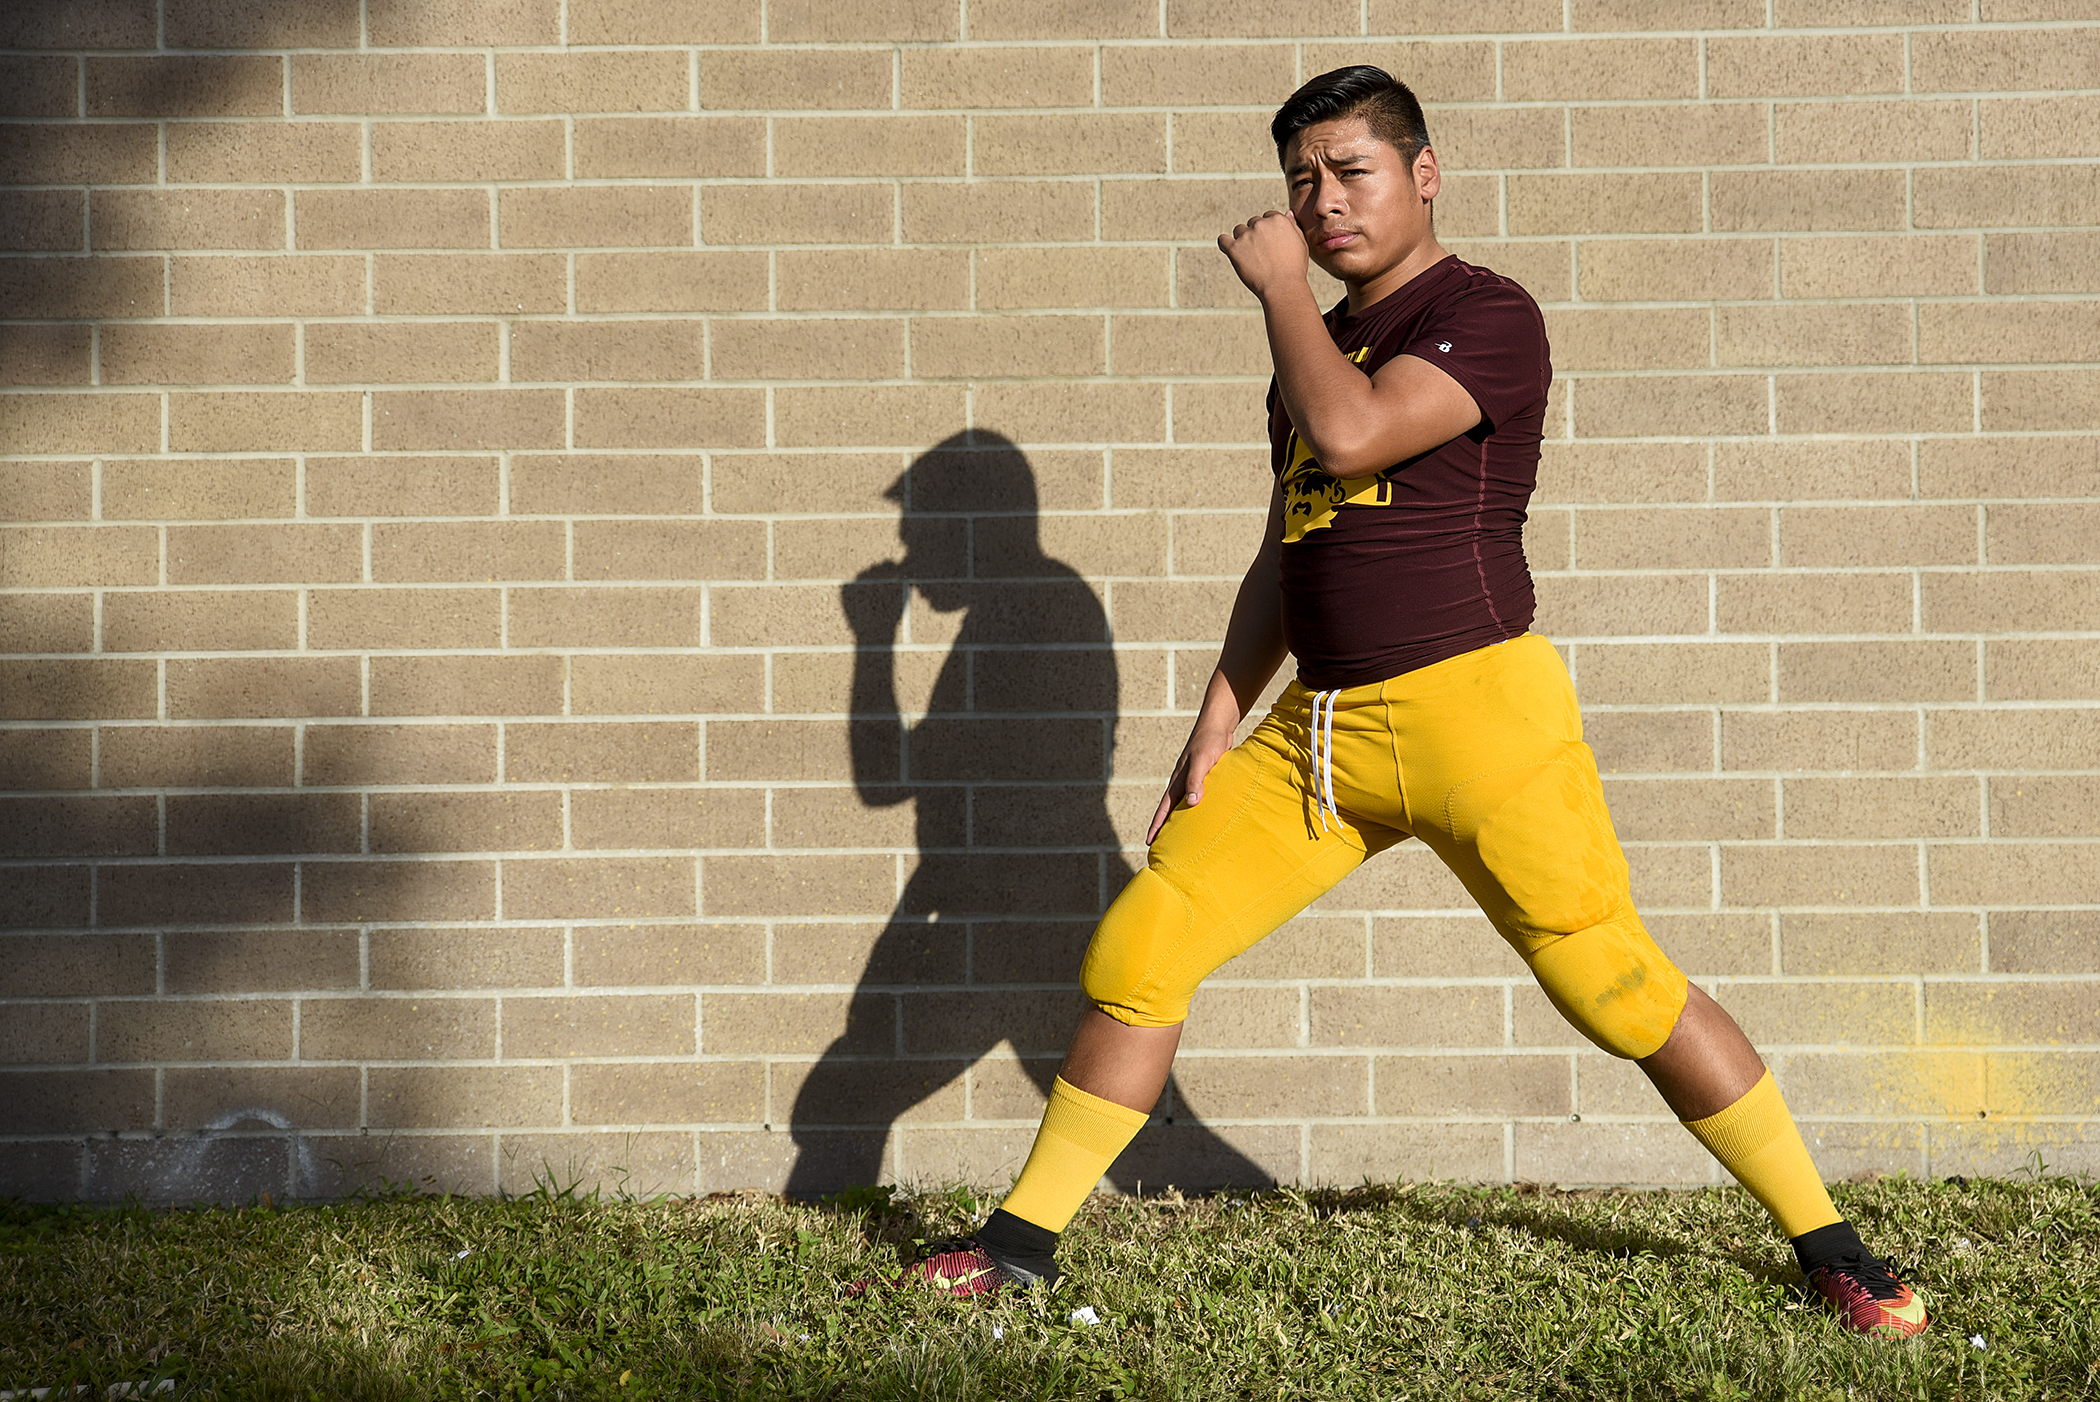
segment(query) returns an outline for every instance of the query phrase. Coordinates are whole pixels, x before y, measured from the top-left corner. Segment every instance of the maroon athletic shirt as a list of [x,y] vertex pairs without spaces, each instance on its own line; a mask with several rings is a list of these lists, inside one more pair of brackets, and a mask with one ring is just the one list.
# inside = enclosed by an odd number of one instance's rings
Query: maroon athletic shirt
[[1397,354],[1412,354],[1441,368],[1469,392],[1484,416],[1474,430],[1372,476],[1346,481],[1325,473],[1296,434],[1272,379],[1269,395],[1272,464],[1285,492],[1281,578],[1285,637],[1306,687],[1323,690],[1375,682],[1523,634],[1534,616],[1534,593],[1521,541],[1528,499],[1535,486],[1551,367],[1543,320],[1534,300],[1515,282],[1450,255],[1360,314],[1346,314],[1346,301],[1324,317],[1336,345],[1369,376]]

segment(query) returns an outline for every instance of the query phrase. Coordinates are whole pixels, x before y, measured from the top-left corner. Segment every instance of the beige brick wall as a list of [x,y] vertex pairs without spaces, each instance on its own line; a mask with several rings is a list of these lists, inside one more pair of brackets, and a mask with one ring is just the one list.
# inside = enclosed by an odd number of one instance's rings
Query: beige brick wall
[[[1530,542],[1546,631],[1571,659],[1642,901],[1661,939],[1766,1048],[1828,1174],[2100,1168],[2100,166],[2100,21],[2085,0],[1275,0],[306,0],[12,0],[0,13],[0,499],[0,1193],[90,1197],[335,1192],[381,1176],[474,1191],[525,1187],[539,1171],[681,1191],[895,1176],[1000,1181],[1017,1167],[1073,1007],[1077,949],[1128,865],[1204,678],[1264,501],[1260,324],[1209,239],[1279,197],[1265,117],[1303,77],[1370,59],[1418,85],[1449,174],[1438,225],[1454,249],[1523,280],[1547,310],[1558,377]],[[1376,862],[1218,978],[1199,999],[1174,1090],[1124,1172],[1153,1182],[1394,1176],[1697,1184],[1719,1175],[1633,1071],[1578,1044],[1426,851],[1409,845]]]

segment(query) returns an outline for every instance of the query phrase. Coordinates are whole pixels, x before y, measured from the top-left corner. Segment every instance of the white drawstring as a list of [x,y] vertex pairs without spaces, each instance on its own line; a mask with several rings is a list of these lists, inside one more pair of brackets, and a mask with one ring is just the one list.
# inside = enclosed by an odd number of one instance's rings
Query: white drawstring
[[1339,694],[1338,690],[1313,693],[1311,725],[1313,780],[1322,833],[1328,831],[1328,816],[1332,813],[1335,827],[1338,831],[1342,826],[1333,788],[1333,717],[1335,700]]

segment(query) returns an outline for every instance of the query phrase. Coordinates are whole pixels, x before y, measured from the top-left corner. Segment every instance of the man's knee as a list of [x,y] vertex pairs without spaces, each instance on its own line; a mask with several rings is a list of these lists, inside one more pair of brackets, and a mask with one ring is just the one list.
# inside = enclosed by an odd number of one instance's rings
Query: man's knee
[[1185,1020],[1194,989],[1170,986],[1160,978],[1167,953],[1187,936],[1193,915],[1186,896],[1150,867],[1140,871],[1114,902],[1096,930],[1083,962],[1080,982],[1087,997],[1108,1016],[1132,1026],[1171,1026]]
[[1688,997],[1688,979],[1653,941],[1629,906],[1609,920],[1541,943],[1526,957],[1543,990],[1568,1021],[1600,1048],[1618,1057],[1639,1060],[1659,1050],[1674,1028]]

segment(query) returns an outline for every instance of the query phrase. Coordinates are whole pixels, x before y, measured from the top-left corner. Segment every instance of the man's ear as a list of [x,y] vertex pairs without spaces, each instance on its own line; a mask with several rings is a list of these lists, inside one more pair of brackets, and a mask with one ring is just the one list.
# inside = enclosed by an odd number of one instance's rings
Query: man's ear
[[1441,173],[1433,147],[1424,145],[1414,160],[1413,173],[1419,196],[1426,201],[1433,200],[1440,191]]

